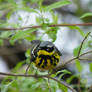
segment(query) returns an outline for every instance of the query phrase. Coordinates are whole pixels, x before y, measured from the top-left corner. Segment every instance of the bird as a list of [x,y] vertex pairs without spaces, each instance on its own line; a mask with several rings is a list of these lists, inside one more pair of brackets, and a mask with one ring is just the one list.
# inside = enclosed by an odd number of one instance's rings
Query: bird
[[33,40],[31,42],[32,46],[33,44],[31,51],[31,57],[30,62],[33,62],[36,67],[41,70],[49,70],[54,69],[59,62],[60,60],[60,56],[62,56],[61,52],[57,49],[57,48],[52,42],[48,41]]

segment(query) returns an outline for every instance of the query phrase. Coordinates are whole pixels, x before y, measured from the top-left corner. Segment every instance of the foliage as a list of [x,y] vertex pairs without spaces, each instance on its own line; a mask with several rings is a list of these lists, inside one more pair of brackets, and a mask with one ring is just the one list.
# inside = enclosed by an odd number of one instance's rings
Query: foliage
[[[20,3],[15,0],[0,0],[0,10],[4,12],[9,11],[6,14],[5,20],[2,20],[3,13],[1,14],[0,15],[0,28],[9,28],[7,27],[15,28],[16,30],[9,31],[3,32],[3,30],[0,30],[0,45],[3,46],[3,43],[5,39],[8,39],[11,45],[14,45],[17,40],[17,42],[20,41],[25,40],[29,42],[35,39],[37,40],[38,39],[42,40],[42,38],[46,33],[52,40],[54,43],[57,37],[56,35],[59,29],[59,27],[47,27],[51,24],[58,24],[58,15],[53,11],[54,9],[62,7],[72,3],[68,0],[59,0],[59,1],[54,3],[47,6],[43,5],[43,1],[45,0],[21,0],[21,2]],[[15,77],[6,77],[2,82],[0,85],[1,92],[48,92],[49,90],[48,84],[48,80],[45,78],[39,78]],[[69,71],[65,70],[59,71],[55,74],[51,75],[53,77],[58,77],[58,81],[63,81],[61,80],[65,74],[70,74],[71,76],[66,81],[67,83],[71,83],[74,78],[76,77],[80,80],[80,84],[73,84],[72,87],[75,88],[80,86],[85,88],[83,92],[87,92],[89,87],[91,86],[87,84],[88,79],[82,76],[82,73],[84,68],[83,64],[81,64],[79,59],[78,57],[75,61],[75,65],[77,72],[77,74],[73,75]],[[32,28],[23,30],[21,29],[23,20],[23,19],[20,15],[18,18],[18,23],[9,23],[8,20],[15,14],[13,13],[18,14],[16,13],[20,11],[24,11],[28,13],[34,13],[37,15],[35,19],[37,24],[43,26],[40,28],[42,31],[42,35],[39,37],[35,37],[37,36],[36,33],[39,28]],[[14,69],[13,68],[12,72],[17,74],[20,73],[25,73],[25,68],[21,69],[25,62],[29,64],[30,56],[30,50],[29,48],[25,54],[25,55],[27,58],[25,61],[18,63]],[[52,91],[53,92],[57,92],[55,91],[60,90],[63,92],[68,92],[68,88],[62,84],[60,84],[60,83],[50,79],[49,83],[50,83],[49,85]],[[77,30],[83,38],[84,38],[86,34],[80,27],[74,26],[70,26],[72,27],[68,27],[72,30]],[[81,49],[81,54],[86,50],[84,49],[90,48],[88,47],[92,48],[90,45],[92,41],[87,39],[86,43],[85,41]],[[75,58],[76,56],[77,58],[80,47],[80,45],[79,45],[73,50],[73,54]],[[50,18],[48,18],[44,17],[44,13],[45,13],[48,12],[50,13],[52,17],[52,21],[50,21]],[[28,72],[28,74],[34,74],[36,71],[32,65],[30,69]],[[88,16],[92,16],[92,13],[87,13],[80,17],[83,18]],[[89,65],[89,69],[91,73],[92,71],[92,63],[90,63]],[[92,77],[92,74],[90,73],[87,75],[86,73],[85,75],[91,77]],[[31,8],[29,7],[33,5],[33,7]],[[29,26],[33,26],[35,24],[33,24]],[[39,70],[37,73],[40,74]],[[20,29],[16,29],[18,28],[20,28]],[[44,72],[43,74],[45,74]],[[20,4],[17,4],[18,3]],[[61,76],[58,76],[59,75]]]
[[[36,79],[32,78],[28,78],[20,77],[22,78],[13,79],[12,82],[8,82],[5,86],[5,83],[4,85],[2,84],[1,88],[2,92],[8,92],[6,91],[11,92],[13,91],[14,92],[21,92],[19,91],[26,92],[44,92],[42,91],[47,92],[48,92],[49,89],[48,88],[47,80],[45,79],[40,78]],[[59,87],[58,88],[58,83],[52,80],[50,80],[50,85],[53,92],[57,92],[56,91]]]
[[86,13],[82,15],[81,18],[83,18],[87,17],[92,16],[92,13]]

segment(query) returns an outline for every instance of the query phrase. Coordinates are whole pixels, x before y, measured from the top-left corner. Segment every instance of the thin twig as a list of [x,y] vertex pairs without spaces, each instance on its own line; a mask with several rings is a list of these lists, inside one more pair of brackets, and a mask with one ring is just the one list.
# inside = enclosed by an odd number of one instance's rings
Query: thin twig
[[[51,91],[50,82],[49,77],[48,78],[48,84],[49,92],[53,92]],[[48,70],[48,75],[49,75],[49,71]]]
[[[51,74],[45,75],[34,75],[20,74],[16,74],[8,73],[4,73],[0,72],[0,75],[11,76],[16,76],[14,77],[18,76],[23,77],[28,77],[41,78],[43,77],[52,79],[62,84],[71,90],[73,91],[71,92],[77,92],[75,90],[70,87],[70,86],[65,83],[63,83],[63,82],[49,76]],[[54,70],[56,70],[60,69],[66,65],[70,63],[74,60],[77,59],[82,56],[87,54],[92,53],[92,50],[87,52],[80,55],[80,52],[83,44],[86,39],[90,33],[88,33],[82,42],[80,48],[79,52],[79,56],[78,56],[74,58],[69,60],[62,65],[61,64],[58,68],[57,66],[57,69]],[[52,72],[55,73],[57,71]]]
[[51,74],[55,73],[56,72],[64,67],[66,67],[64,66],[70,63],[74,60],[79,58],[81,56],[80,53],[84,42],[87,38],[91,32],[88,32],[87,34],[81,43],[78,53],[77,57],[74,58],[69,60],[62,65],[62,64],[58,66],[58,67],[53,70]]
[[[29,75],[25,74],[27,75],[23,74],[19,74],[7,73],[0,72],[0,75],[9,76],[13,76],[17,77],[15,76],[22,77],[29,77],[40,78],[44,77],[48,78],[49,76],[49,78],[54,80],[58,82],[63,84],[63,85],[67,87],[71,90],[71,88],[63,83],[62,81],[57,80],[53,78],[48,75]],[[74,60],[78,58],[76,56],[75,58],[68,60],[64,65],[68,64]],[[86,52],[78,56],[80,57],[90,53],[92,53],[92,49],[91,51]],[[58,69],[57,70],[61,67],[60,66],[56,68]],[[55,70],[54,74],[56,72]],[[77,91],[72,91],[75,92]],[[62,68],[62,65],[61,66]]]
[[66,83],[62,81],[60,81],[57,79],[51,77],[47,75],[31,75],[19,74],[15,74],[11,73],[13,74],[9,73],[4,73],[0,72],[0,75],[10,76],[14,76],[17,77],[15,76],[22,77],[29,77],[40,78],[44,78],[42,77],[47,78],[48,78],[56,81],[61,84],[62,84],[68,88],[73,92],[77,92]]
[[89,51],[84,53],[79,56],[80,57],[85,55],[88,54],[92,53],[92,50]]
[[[78,59],[78,57],[75,57],[65,62],[63,65],[61,64],[52,71],[49,75],[56,73],[56,72],[64,67],[69,64],[73,61],[77,59]],[[92,50],[89,51],[84,53],[80,55],[79,54],[79,58],[83,56],[88,54],[92,53]]]
[[62,81],[60,81],[57,79],[49,76],[50,79],[57,81],[57,82],[62,84],[66,87],[68,88],[73,92],[77,92],[77,91],[69,86],[66,82]]
[[[0,72],[0,75],[11,76],[16,76],[29,77],[35,77],[35,75],[30,75],[18,74],[6,73]],[[60,67],[59,65],[56,70],[60,68],[61,67],[62,67],[70,63],[76,59],[78,58],[76,57],[67,61],[62,65],[61,63]],[[92,53],[92,50],[89,51],[84,53],[79,56],[79,57]],[[39,75],[38,77],[47,76],[49,75],[41,75],[43,76]]]
[[78,91],[81,92],[82,92],[80,86],[80,80],[78,78]]
[[[33,26],[24,27],[16,28],[0,28],[0,31],[7,31],[20,30],[28,29],[35,28],[40,28],[44,26],[41,25],[37,25]],[[85,23],[81,24],[58,24],[48,25],[48,27],[56,27],[65,26],[63,27],[68,26],[92,26],[92,23]]]
[[85,41],[91,32],[88,32],[87,34],[81,43],[78,53],[77,57],[79,57],[81,50],[83,46],[84,41]]
[[78,58],[78,60],[81,60],[92,61],[92,59],[82,58]]
[[32,62],[30,62],[27,67],[26,70],[25,74],[27,74],[28,71],[30,67],[31,63]]

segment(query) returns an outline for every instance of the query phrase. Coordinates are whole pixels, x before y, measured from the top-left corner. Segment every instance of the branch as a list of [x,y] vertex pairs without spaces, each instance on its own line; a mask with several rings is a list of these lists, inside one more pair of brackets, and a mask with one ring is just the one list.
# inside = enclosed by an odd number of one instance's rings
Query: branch
[[[0,28],[0,31],[7,31],[20,30],[28,29],[35,28],[42,28],[44,26],[40,25],[37,25],[33,26],[24,27],[16,28]],[[63,27],[68,26],[92,26],[92,23],[85,23],[81,24],[58,24],[48,25],[48,27],[56,27],[65,26]]]
[[81,50],[83,46],[84,41],[85,41],[90,34],[92,32],[88,32],[87,34],[81,43],[78,53],[78,56],[76,57],[79,57]]
[[[57,72],[57,71],[66,65],[70,63],[74,60],[78,58],[76,57],[74,58],[69,60],[65,62],[65,64],[59,66],[55,69],[56,70],[51,73],[51,74],[47,75],[30,75],[24,74],[20,74],[6,73],[0,72],[0,75],[9,76],[22,77],[28,77],[41,78],[43,77],[52,79],[58,82],[59,83],[63,84],[65,86],[71,90],[73,91],[71,92],[77,92],[69,86],[67,85],[69,84],[67,84],[62,81],[60,81],[54,78],[50,77],[50,75]],[[92,53],[92,50],[89,51],[84,53],[78,56],[80,57],[86,55],[90,53]]]
[[67,61],[63,64],[61,64],[57,67],[54,69],[53,70],[49,75],[56,73],[56,72],[64,67],[69,64],[73,61],[85,55],[92,53],[92,50],[89,51],[84,53],[80,55],[78,56],[80,57],[75,57]]
[[[85,54],[82,54],[80,55],[80,53],[84,42],[90,34],[91,32],[88,32],[87,35],[85,37],[82,42],[82,41],[79,49],[78,54],[75,58],[68,60],[67,62],[64,63],[64,64],[62,64],[55,68],[50,75],[58,71],[58,70],[62,69],[63,67],[72,62],[72,61],[76,59],[79,59],[79,57],[81,57],[82,55],[85,55]],[[87,54],[87,53],[86,53]]]
[[77,92],[72,88],[68,85],[68,84],[63,81],[59,81],[58,79],[53,78],[48,75],[32,75],[22,74],[18,74],[8,73],[4,73],[0,72],[0,75],[10,76],[14,76],[17,77],[15,76],[22,77],[28,77],[41,78],[48,78],[54,80],[59,83],[62,84],[68,88],[73,92]]
[[[29,75],[25,74],[27,75],[21,74],[19,74],[7,73],[0,72],[0,75],[9,76],[13,76],[26,77],[38,77],[36,78],[45,77],[49,75],[36,75],[38,76],[34,75]],[[62,68],[66,65],[70,63],[74,60],[78,58],[76,57],[74,58],[73,58],[67,61],[62,65],[61,65],[56,68],[54,74],[56,71],[57,70],[58,70]],[[84,53],[80,55],[79,56],[79,57],[92,53],[92,50],[89,51]]]
[[73,92],[77,92],[75,89],[71,88],[68,84],[63,81],[59,81],[58,79],[51,77],[47,77],[49,78],[56,81],[57,82],[64,85],[64,86],[68,88]]
[[51,72],[53,73],[46,75],[30,75],[24,74],[20,74],[6,73],[0,72],[0,75],[11,76],[25,77],[29,77],[40,78],[44,77],[47,78],[57,81],[57,82],[62,84],[68,88],[73,92],[77,92],[67,84],[65,82],[61,81],[58,80],[52,77],[49,76],[54,73],[55,73],[60,69],[66,65],[70,63],[74,60],[77,59],[82,56],[87,54],[92,53],[92,50],[87,52],[80,55],[80,52],[82,48],[84,42],[87,38],[89,36],[90,32],[85,36],[85,37],[82,42],[78,53],[78,56],[74,58],[69,60],[62,65],[62,64],[55,69],[56,70]]

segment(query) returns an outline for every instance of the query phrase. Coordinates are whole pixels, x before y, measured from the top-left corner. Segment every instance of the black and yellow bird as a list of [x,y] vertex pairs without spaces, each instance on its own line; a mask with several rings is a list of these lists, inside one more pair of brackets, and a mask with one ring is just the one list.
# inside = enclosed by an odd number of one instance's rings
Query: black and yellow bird
[[58,63],[60,59],[60,57],[62,54],[60,52],[55,46],[52,42],[46,41],[42,41],[42,42],[39,40],[34,40],[31,42],[33,45],[33,46],[31,50],[31,62],[34,62],[35,66],[40,69],[43,70],[50,70],[54,68],[55,68]]

